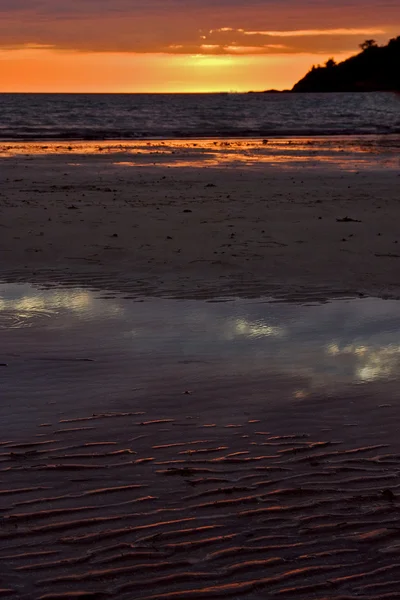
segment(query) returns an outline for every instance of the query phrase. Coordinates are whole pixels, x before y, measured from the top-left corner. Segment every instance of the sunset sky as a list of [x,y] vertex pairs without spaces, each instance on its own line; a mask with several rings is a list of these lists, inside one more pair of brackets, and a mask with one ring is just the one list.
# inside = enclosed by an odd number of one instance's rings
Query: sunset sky
[[383,43],[400,34],[400,0],[272,0],[0,0],[0,92],[178,92],[241,91],[291,87],[313,64],[322,63],[332,56],[340,61],[358,50],[358,44],[369,37]]

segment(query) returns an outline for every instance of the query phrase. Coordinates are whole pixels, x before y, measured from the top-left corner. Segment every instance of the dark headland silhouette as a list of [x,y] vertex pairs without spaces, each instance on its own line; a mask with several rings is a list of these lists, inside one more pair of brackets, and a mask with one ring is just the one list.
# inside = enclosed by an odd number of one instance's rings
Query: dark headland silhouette
[[323,66],[315,66],[298,82],[294,86],[291,91],[296,92],[361,92],[384,91],[400,91],[400,36],[390,40],[386,46],[378,46],[374,40],[367,40],[360,46],[361,52],[338,64],[332,58]]

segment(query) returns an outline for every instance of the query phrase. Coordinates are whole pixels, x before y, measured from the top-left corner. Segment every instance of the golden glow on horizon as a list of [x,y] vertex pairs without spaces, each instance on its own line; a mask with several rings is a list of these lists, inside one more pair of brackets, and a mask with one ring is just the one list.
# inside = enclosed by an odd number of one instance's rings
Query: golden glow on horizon
[[[190,55],[186,54],[88,53],[29,47],[16,50],[0,50],[0,92],[76,92],[108,92],[112,93],[147,92],[206,92],[262,90],[272,88],[281,89],[290,88],[314,64],[326,62],[332,55],[304,53],[260,55],[242,54],[237,50],[232,54],[216,55],[202,54]],[[335,57],[341,61],[352,53],[344,53]]]
[[234,59],[228,55],[200,55],[196,55],[188,57],[188,64],[195,68],[197,67],[218,69],[222,67],[228,67],[232,65]]

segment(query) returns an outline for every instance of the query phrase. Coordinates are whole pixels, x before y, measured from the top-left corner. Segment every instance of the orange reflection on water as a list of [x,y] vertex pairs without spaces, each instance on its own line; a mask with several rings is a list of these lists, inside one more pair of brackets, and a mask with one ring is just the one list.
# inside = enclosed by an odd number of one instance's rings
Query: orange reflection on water
[[362,168],[400,168],[400,135],[369,136],[340,136],[255,139],[204,139],[182,140],[121,141],[106,141],[50,142],[45,144],[36,142],[13,142],[0,144],[0,158],[27,157],[71,156],[70,165],[81,166],[85,164],[84,156],[110,160],[114,166],[125,167],[181,167],[191,168],[210,167],[214,168],[229,167],[253,168],[266,164],[294,167],[301,165],[320,166],[335,166],[350,172]]

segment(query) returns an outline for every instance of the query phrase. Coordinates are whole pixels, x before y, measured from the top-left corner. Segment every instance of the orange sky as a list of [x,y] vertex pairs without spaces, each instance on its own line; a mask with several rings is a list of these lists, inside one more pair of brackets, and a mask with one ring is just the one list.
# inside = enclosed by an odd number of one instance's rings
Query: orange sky
[[400,11],[397,0],[387,0],[378,9],[376,0],[338,0],[333,4],[324,0],[194,0],[0,0],[0,92],[182,92],[239,91],[290,88],[313,64],[322,63],[332,56],[341,61],[357,51],[359,43],[368,37],[383,43],[400,33]]
[[10,92],[201,92],[226,91],[246,91],[252,89],[276,88],[281,89],[289,87],[306,72],[313,62],[326,60],[331,55],[320,55],[316,58],[313,54],[289,55],[244,55],[238,56],[222,55],[218,56],[114,53],[88,53],[80,54],[72,52],[45,50],[0,51],[1,91]]

